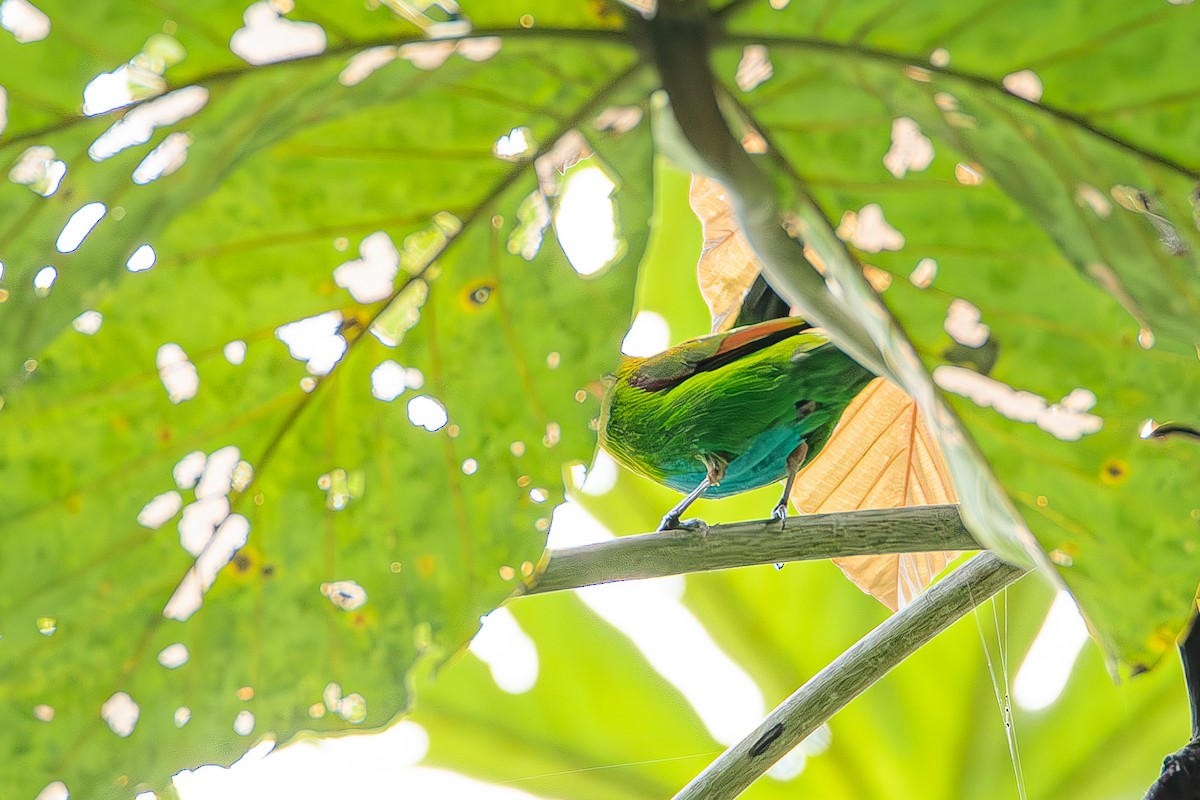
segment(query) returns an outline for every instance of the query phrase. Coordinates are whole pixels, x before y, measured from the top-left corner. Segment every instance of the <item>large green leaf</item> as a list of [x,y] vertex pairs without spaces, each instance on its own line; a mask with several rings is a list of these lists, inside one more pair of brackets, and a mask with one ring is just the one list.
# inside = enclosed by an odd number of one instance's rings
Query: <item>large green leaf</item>
[[[634,105],[647,114],[656,79],[620,29],[625,11],[587,2],[476,3],[467,9],[476,28],[429,45],[419,27],[359,2],[303,6],[290,16],[319,21],[329,40],[322,54],[250,68],[228,50],[246,4],[213,0],[197,6],[41,3],[54,25],[47,39],[22,45],[0,32],[0,78],[9,99],[0,159],[11,165],[31,146],[51,146],[68,167],[62,186],[46,199],[15,183],[0,184],[0,369],[3,375],[0,600],[2,699],[12,721],[1,736],[0,797],[29,796],[58,778],[79,795],[126,796],[200,760],[229,761],[259,736],[381,725],[407,705],[407,672],[423,653],[434,663],[465,641],[512,585],[504,580],[537,556],[563,464],[588,457],[593,401],[575,394],[609,367],[626,321],[651,200],[649,124],[619,135],[590,124],[608,106]],[[1115,187],[1136,186],[1194,252],[1199,244],[1185,202],[1196,172],[1195,74],[1187,57],[1200,20],[1194,6],[1143,11],[1110,1],[1081,12],[1028,1],[995,6],[919,3],[729,4],[715,38],[717,72],[731,83],[745,44],[768,44],[775,77],[739,99],[773,148],[760,164],[811,189],[831,221],[875,201],[908,238],[904,251],[868,257],[898,277],[884,296],[930,367],[979,361],[952,348],[942,324],[952,297],[975,303],[999,346],[994,377],[1054,402],[1078,386],[1095,391],[1103,429],[1068,443],[952,395],[954,409],[1045,551],[1052,553],[1107,648],[1130,663],[1152,663],[1185,619],[1196,586],[1191,489],[1199,455],[1188,443],[1139,441],[1141,421],[1193,415],[1196,257],[1167,255],[1158,217],[1100,202]],[[614,181],[625,254],[601,277],[579,279],[550,234],[532,263],[508,253],[508,238],[521,219],[536,219],[534,168],[492,157],[495,140],[521,125],[540,151],[579,128]],[[244,461],[231,502],[249,523],[249,540],[185,624],[161,614],[192,563],[169,522],[156,532],[134,522],[147,500],[177,489],[171,470],[187,453],[235,446]],[[107,160],[91,162],[86,150],[125,111],[80,116],[83,86],[143,51],[172,51],[155,33],[175,37],[188,56],[165,70],[168,88],[207,88],[205,108]],[[410,248],[389,296],[362,305],[334,283],[332,271],[376,230]],[[334,311],[349,349],[327,378],[311,377],[272,335],[282,324]],[[881,164],[895,117],[910,116],[935,140],[931,172],[894,180]],[[199,375],[199,395],[174,405],[160,384],[155,361],[169,342],[188,354]],[[182,169],[143,186],[129,180],[149,148],[184,130],[192,140]],[[370,46],[422,44],[353,87],[337,80],[350,58]],[[420,371],[424,383],[389,403],[371,397],[371,372],[385,359]],[[76,253],[60,254],[54,244],[67,219],[87,202],[105,202],[109,212]],[[118,739],[101,719],[101,704],[122,691],[141,706],[132,736]],[[434,433],[410,425],[404,404],[421,393],[444,403],[451,424]],[[1004,75],[1035,68],[1047,88],[1041,104],[1002,91]],[[923,292],[903,282],[921,257],[938,258],[940,277]],[[420,321],[391,349],[366,332],[377,318],[396,337],[421,302]],[[146,242],[159,257],[148,274],[130,274],[125,261]],[[159,667],[154,656],[179,641],[192,656],[178,671]],[[958,186],[956,161],[975,163],[983,185]],[[48,295],[33,288],[46,265],[58,271]],[[922,66],[936,47],[948,48],[950,67]],[[244,364],[223,357],[229,341],[245,341]],[[255,715],[250,736],[233,731],[240,711]],[[1136,345],[1139,326],[1157,337],[1150,353]],[[191,721],[177,730],[173,715],[186,705]],[[416,65],[441,47],[446,63]],[[327,702],[331,682],[351,700]]]
[[[676,688],[651,668],[627,638],[572,597],[541,595],[515,600],[509,608],[538,651],[538,677],[532,691],[514,696],[501,691],[474,654],[464,653],[418,686],[419,703],[413,716],[431,735],[427,761],[549,798],[666,798],[676,791],[722,750]],[[808,757],[802,772],[790,781],[762,778],[743,795],[748,798],[838,797],[847,800],[920,797],[935,800],[983,800],[1020,796],[993,679],[1007,692],[1044,616],[1051,593],[1043,580],[1032,575],[918,652],[831,720],[829,749]],[[1165,664],[1150,674],[1114,686],[1099,647],[1086,646],[1059,701],[1041,711],[1024,711],[1010,698],[1024,785],[1031,800],[1138,797],[1156,776],[1163,754],[1175,750],[1188,731],[1186,696],[1176,663]],[[780,701],[886,616],[885,608],[850,585],[832,565],[802,563],[687,576],[683,600],[727,655],[744,667],[761,689],[768,707]],[[665,318],[674,339],[709,325],[707,309],[696,290],[678,287],[692,275],[700,244],[699,226],[687,205],[687,182],[674,172],[659,170],[654,233],[644,265],[639,304]],[[578,494],[578,501],[614,532],[649,529],[679,496],[627,472],[605,494]],[[697,515],[712,522],[762,517],[778,498],[774,487],[734,498],[697,503]]]
[[[881,251],[862,242],[861,258],[895,275],[884,296],[928,367],[974,368],[994,355],[991,386],[968,373],[934,371],[953,407],[1017,509],[1084,609],[1105,649],[1129,665],[1153,665],[1188,618],[1197,582],[1195,476],[1200,468],[1200,451],[1190,443],[1145,441],[1138,436],[1146,419],[1197,421],[1193,399],[1200,390],[1200,367],[1196,360],[1200,241],[1187,200],[1200,174],[1199,118],[1186,100],[1198,91],[1188,43],[1200,32],[1200,8],[1106,3],[1079,7],[1032,3],[973,3],[944,7],[919,3],[793,4],[780,12],[754,4],[730,16],[730,46],[719,49],[717,70],[776,149],[762,161],[772,170],[792,173],[811,191],[832,224],[874,202],[904,238]],[[932,165],[896,178],[884,166],[896,119],[915,121],[934,149]],[[956,346],[943,325],[956,298],[977,306],[990,330],[991,355]],[[767,44],[774,72],[770,80],[745,94],[732,86],[736,65],[750,43]],[[1056,405],[1078,388],[1095,394],[1090,421]],[[925,258],[937,261],[937,278],[919,289],[908,278]],[[1063,417],[1101,427],[1056,435]],[[1033,69],[1045,93],[1038,99],[1028,76],[1009,77]],[[1009,409],[1003,414],[963,396],[974,394]]]
[[[408,705],[405,674],[419,657],[437,661],[471,637],[481,617],[510,593],[514,573],[541,553],[551,507],[562,498],[562,465],[590,457],[595,399],[578,393],[612,364],[630,307],[652,199],[649,125],[622,134],[599,132],[591,122],[609,103],[639,102],[647,92],[627,50],[566,43],[549,54],[538,42],[508,40],[485,62],[455,56],[434,72],[400,59],[355,87],[338,82],[349,57],[369,44],[422,37],[385,9],[323,8],[332,43],[324,55],[272,66],[246,68],[223,46],[245,6],[228,2],[172,18],[170,29],[190,54],[167,77],[211,91],[207,107],[184,125],[193,142],[181,171],[143,186],[129,182],[146,146],[94,164],[83,153],[115,115],[85,121],[73,110],[101,60],[110,70],[132,56],[169,16],[156,7],[43,5],[55,25],[49,40],[24,46],[0,36],[0,80],[13,88],[1,158],[11,164],[28,145],[50,144],[68,164],[67,178],[48,199],[10,181],[0,187],[5,298],[0,338],[4,368],[0,578],[8,588],[1,603],[0,700],[8,721],[0,741],[0,797],[31,797],[55,779],[82,796],[126,797],[198,762],[230,762],[260,737],[383,725]],[[571,268],[551,229],[525,258],[508,247],[539,185],[532,157],[509,161],[492,156],[495,140],[522,124],[541,153],[571,129],[580,129],[614,183],[623,254],[608,270],[584,279]],[[198,489],[230,520],[200,559],[220,573],[193,617],[192,568],[173,517],[139,526],[143,506],[160,494],[189,504],[197,491],[173,469],[193,452],[209,455],[216,486]],[[311,375],[275,335],[281,325],[327,312],[348,349],[327,376]],[[399,275],[358,303],[332,275],[368,237],[378,246],[384,233],[401,250]],[[58,254],[54,243],[67,218],[87,200],[107,203],[110,213],[75,253]],[[391,402],[373,396],[372,372],[389,360],[410,385]],[[450,423],[433,433],[411,422],[409,401],[444,407]],[[124,262],[147,241],[158,259],[150,272],[130,273]],[[200,381],[170,402],[158,368]],[[103,59],[63,57],[98,29]],[[73,331],[71,321],[87,309],[103,315],[94,336]],[[187,664],[168,670],[155,658],[176,643],[187,647]],[[32,276],[50,263],[59,273],[47,296],[37,296]],[[102,720],[102,707],[119,712],[137,707],[136,725]],[[164,364],[174,344],[192,363]],[[197,553],[213,527],[193,533]],[[230,559],[247,524],[248,542]]]

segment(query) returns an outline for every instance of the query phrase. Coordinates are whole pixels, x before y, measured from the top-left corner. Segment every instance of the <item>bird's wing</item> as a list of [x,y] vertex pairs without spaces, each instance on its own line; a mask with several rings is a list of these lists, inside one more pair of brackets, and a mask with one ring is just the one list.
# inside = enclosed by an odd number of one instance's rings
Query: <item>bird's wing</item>
[[628,384],[643,391],[656,392],[671,389],[697,373],[714,370],[811,328],[807,322],[798,318],[782,318],[731,330],[727,332],[688,340],[641,362],[628,379]]

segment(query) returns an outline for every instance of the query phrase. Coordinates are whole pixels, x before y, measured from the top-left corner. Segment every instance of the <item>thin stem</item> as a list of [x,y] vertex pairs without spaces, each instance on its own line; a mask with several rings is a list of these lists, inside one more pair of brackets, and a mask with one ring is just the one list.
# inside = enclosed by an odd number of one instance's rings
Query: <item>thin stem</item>
[[712,526],[705,532],[682,530],[622,537],[602,543],[551,550],[544,569],[532,577],[517,593],[523,595],[571,589],[601,583],[755,565],[860,555],[978,549],[962,522],[956,505],[804,515],[787,519],[781,532],[778,520],[754,521]]
[[851,314],[831,296],[823,277],[804,255],[802,244],[789,236],[781,224],[781,215],[773,185],[745,152],[719,109],[715,92],[716,79],[708,62],[711,20],[689,7],[678,9],[671,5],[660,5],[658,17],[644,23],[643,31],[683,135],[710,173],[730,190],[731,201],[740,226],[756,252],[771,286],[811,321],[829,331],[837,346],[876,374],[897,380],[861,319]]
[[778,706],[749,736],[727,750],[676,795],[674,800],[727,800],[735,797],[830,717],[928,641],[979,604],[1026,573],[1026,569],[1008,564],[989,552],[978,555],[865,636]]

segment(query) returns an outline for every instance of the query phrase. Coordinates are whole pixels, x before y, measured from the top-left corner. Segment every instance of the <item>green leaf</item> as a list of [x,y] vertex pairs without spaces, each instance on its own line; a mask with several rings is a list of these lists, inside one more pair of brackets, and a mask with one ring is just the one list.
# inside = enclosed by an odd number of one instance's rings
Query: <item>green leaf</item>
[[[81,796],[128,797],[200,762],[229,763],[260,738],[383,726],[410,703],[405,675],[420,657],[436,663],[475,634],[479,618],[510,594],[514,573],[539,558],[552,507],[563,498],[562,467],[591,457],[596,399],[584,390],[612,365],[628,317],[653,194],[649,124],[621,133],[598,131],[591,123],[609,104],[640,103],[648,88],[626,50],[565,40],[551,52],[515,27],[496,55],[481,63],[456,54],[435,71],[399,59],[354,87],[338,81],[347,59],[367,46],[422,38],[384,8],[370,13],[359,4],[324,10],[330,44],[323,55],[262,67],[242,65],[224,46],[245,6],[229,2],[166,25],[188,55],[166,78],[210,90],[208,103],[192,118],[155,136],[185,129],[192,142],[180,171],[140,186],[129,180],[147,145],[95,163],[83,154],[118,114],[83,120],[75,109],[97,62],[116,69],[168,22],[161,10],[46,5],[55,27],[49,40],[25,46],[0,36],[2,81],[13,88],[0,158],[11,163],[31,144],[52,145],[69,168],[60,188],[46,199],[12,181],[0,185],[5,301],[0,350],[4,374],[0,506],[3,706],[11,713],[0,742],[0,794],[31,797],[56,779]],[[577,128],[612,181],[621,249],[613,265],[586,279],[573,270],[551,229],[524,256],[508,250],[520,208],[539,188],[562,189],[553,170],[538,179],[533,160]],[[233,506],[222,533],[188,525],[184,551],[173,510],[197,497],[181,463],[206,463],[200,490],[218,523]],[[322,314],[334,355],[290,358],[280,327]],[[54,243],[68,216],[90,200],[106,203],[109,212],[75,253],[57,253]],[[387,239],[400,251],[396,271],[351,294],[339,265],[387,250]],[[523,124],[534,144],[530,156],[510,162],[492,156],[496,139]],[[62,57],[70,41],[89,41],[95,29],[106,52],[87,60]],[[102,706],[124,692],[138,716],[102,720]],[[146,242],[158,259],[148,272],[129,272],[125,261]],[[59,273],[47,296],[35,294],[32,276],[50,263]],[[94,336],[72,330],[71,321],[86,310],[103,315]],[[409,420],[422,406],[449,417],[432,432]],[[372,384],[380,366],[407,381],[389,392]]]
[[[1163,755],[1176,749],[1189,730],[1186,696],[1177,664],[1170,660],[1149,674],[1114,686],[1099,648],[1087,643],[1059,700],[1045,710],[1025,711],[1013,700],[1015,676],[1044,617],[1052,592],[1037,576],[1030,576],[934,640],[829,721],[829,749],[810,747],[802,772],[792,780],[760,779],[743,796],[763,800],[803,797],[920,797],[932,800],[981,800],[1019,796],[1003,717],[992,682],[1009,695],[1027,797],[1038,800],[1139,796],[1155,778]],[[540,595],[518,599],[507,606],[539,654],[537,681],[531,691],[513,696],[501,691],[473,653],[464,653],[418,684],[419,703],[412,717],[430,733],[428,762],[545,797],[658,798],[671,796],[723,750],[676,688],[665,680],[623,634],[584,606],[578,596]],[[830,564],[794,563],[779,571],[766,567],[689,575],[682,600],[722,650],[753,677],[768,707],[778,703],[886,616],[883,606],[854,587]],[[674,339],[707,328],[709,314],[698,292],[677,288],[693,274],[700,244],[698,224],[687,206],[687,180],[671,170],[658,171],[655,228],[644,265],[639,305],[664,317]],[[578,495],[579,503],[614,532],[649,530],[679,496],[638,476],[622,472],[610,492]],[[710,523],[762,517],[779,496],[773,487],[732,498],[697,503],[696,514]],[[626,590],[605,586],[614,602]],[[695,663],[694,672],[705,673],[708,663]]]
[[[1086,10],[1032,3],[944,8],[923,4],[858,3],[773,11],[757,4],[731,16],[729,44],[718,49],[717,70],[775,149],[763,161],[807,187],[833,226],[874,202],[904,239],[882,249],[851,237],[864,260],[894,275],[884,298],[943,387],[952,406],[1021,516],[1078,600],[1106,650],[1134,668],[1154,664],[1189,617],[1198,572],[1192,543],[1198,528],[1192,477],[1200,467],[1200,450],[1183,441],[1144,441],[1138,434],[1147,419],[1197,422],[1193,399],[1200,390],[1195,319],[1200,303],[1200,241],[1187,200],[1200,174],[1194,131],[1200,121],[1183,100],[1198,89],[1186,43],[1200,30],[1197,8],[1104,3]],[[896,119],[911,119],[932,144],[933,162],[897,178],[884,166]],[[952,341],[944,325],[951,303],[959,298],[975,306],[990,329],[989,356],[982,360]],[[774,75],[746,94],[731,85],[743,44],[767,44]],[[1045,93],[1034,101],[1008,91],[1031,92],[1010,75],[1033,69]],[[920,289],[909,278],[923,258],[937,261],[936,279]],[[993,360],[992,382],[938,368],[970,368]],[[1009,402],[1007,414],[986,407]]]
[[[597,131],[592,120],[614,105],[649,111],[658,80],[616,8],[588,3],[473,4],[473,30],[348,2],[300,8],[289,17],[323,25],[323,51],[280,63],[249,67],[230,51],[230,36],[245,24],[246,2],[214,0],[189,8],[42,1],[53,27],[47,39],[23,44],[0,32],[0,77],[9,98],[0,159],[12,166],[32,147],[30,184],[0,181],[2,508],[0,695],[11,720],[0,737],[0,786],[22,798],[61,778],[78,795],[125,798],[199,761],[231,761],[257,738],[381,726],[409,704],[408,673],[422,656],[431,668],[473,635],[479,616],[504,600],[514,574],[537,559],[564,465],[588,458],[594,402],[584,388],[610,367],[627,320],[652,202],[650,121],[623,133]],[[983,454],[962,474],[997,477],[1080,601],[1105,647],[1129,663],[1153,663],[1188,616],[1196,582],[1192,485],[1199,457],[1189,442],[1139,440],[1143,419],[1193,419],[1197,236],[1187,203],[1196,175],[1195,71],[1189,59],[1200,17],[1193,7],[1004,5],[976,2],[951,8],[931,3],[728,4],[714,38],[718,73],[731,85],[745,44],[768,44],[775,76],[738,98],[772,148],[762,162],[781,185],[811,189],[831,223],[875,201],[908,239],[904,251],[869,257],[896,277],[885,296],[929,367],[994,362],[992,377],[1055,402],[1078,386],[1095,392],[1102,429],[1069,442],[953,395],[949,400]],[[523,257],[556,201],[538,204],[533,164],[494,158],[496,140],[522,126],[539,154],[577,128],[613,182],[623,248],[615,264],[588,280],[574,273],[549,229],[532,261]],[[226,461],[249,536],[186,623],[162,615],[195,559],[180,548],[173,518],[156,531],[135,522],[153,497],[195,494],[172,470],[191,452]],[[85,85],[128,64],[137,68],[132,97],[199,86],[204,107],[152,132],[150,141],[95,162],[86,153],[109,127],[149,106],[80,115]],[[327,377],[310,375],[277,338],[281,326],[325,314],[348,349]],[[335,281],[334,268],[379,249],[381,231],[405,256],[389,291],[360,304]],[[897,180],[882,166],[895,118],[909,116],[935,141],[931,170]],[[942,323],[958,297],[978,306],[996,347],[983,359],[955,348]],[[191,141],[179,170],[140,185],[129,180],[152,147]],[[108,211],[75,253],[54,246],[69,217],[93,201]],[[390,359],[419,382],[389,403],[371,396],[373,370]],[[352,57],[372,47],[410,46],[354,86],[339,80]],[[101,719],[101,706],[124,691],[139,705],[132,735],[118,738]],[[411,424],[406,404],[421,394],[445,408],[448,424],[432,433]],[[1004,76],[1036,69],[1046,94],[1035,104],[1003,92]],[[904,282],[922,257],[940,262],[931,289]],[[819,647],[795,642],[826,657],[857,635],[845,623]],[[175,642],[188,646],[188,663],[167,670],[156,657]],[[663,771],[625,793],[679,784],[684,769]],[[218,542],[229,556],[246,532],[236,516]],[[147,274],[124,267],[148,243],[158,259]],[[984,178],[980,186],[960,186],[953,176],[960,160]],[[928,703],[883,718],[891,736]],[[921,67],[937,47],[948,49],[949,67]],[[167,399],[159,369],[185,380]],[[621,690],[646,699],[662,691],[658,683]],[[1140,327],[1157,337],[1149,353],[1136,343]],[[754,516],[752,499],[720,508]]]

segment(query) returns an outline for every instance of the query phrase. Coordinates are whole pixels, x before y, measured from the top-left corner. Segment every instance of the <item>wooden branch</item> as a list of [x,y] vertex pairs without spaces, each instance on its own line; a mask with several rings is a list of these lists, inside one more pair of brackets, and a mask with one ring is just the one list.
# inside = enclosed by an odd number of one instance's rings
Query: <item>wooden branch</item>
[[977,549],[977,545],[963,525],[955,504],[921,507],[793,516],[785,521],[782,532],[778,521],[766,520],[712,526],[705,532],[682,530],[622,537],[606,542],[550,551],[546,564],[517,594],[532,594],[569,589],[600,583],[754,565],[857,555]]
[[727,800],[735,797],[829,718],[921,646],[986,599],[1024,575],[1027,570],[1005,563],[991,553],[979,554],[866,635],[777,707],[749,736],[727,750],[677,794],[673,800]]

